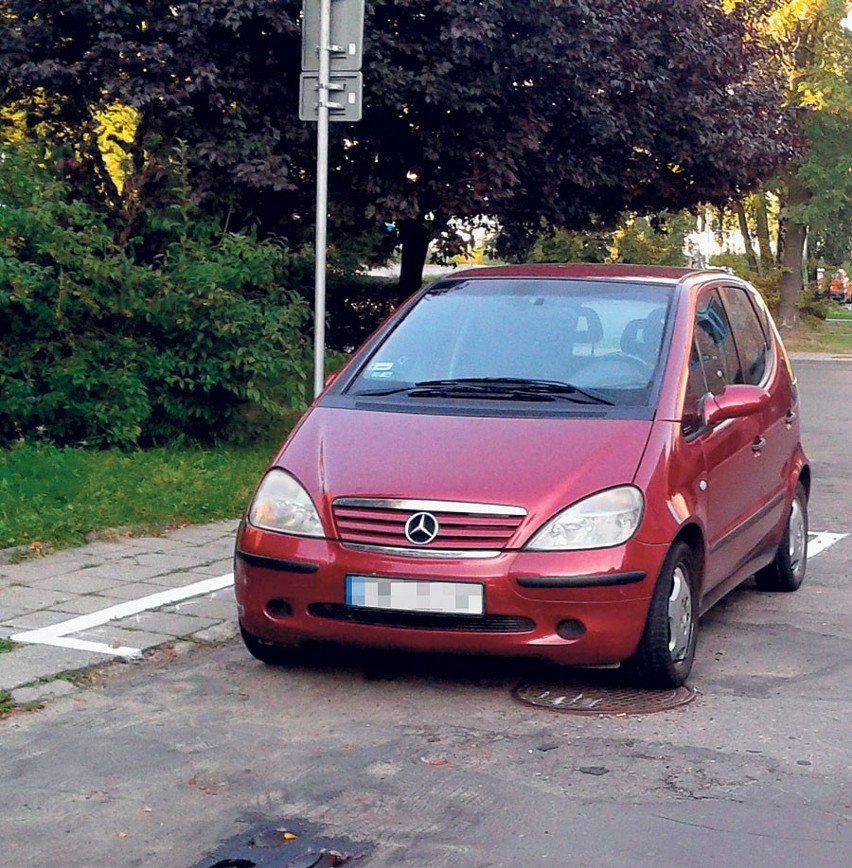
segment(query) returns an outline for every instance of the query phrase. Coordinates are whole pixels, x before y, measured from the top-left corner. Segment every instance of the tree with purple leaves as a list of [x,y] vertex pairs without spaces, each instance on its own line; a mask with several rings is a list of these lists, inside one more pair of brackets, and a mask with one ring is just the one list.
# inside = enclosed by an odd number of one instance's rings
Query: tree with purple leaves
[[[790,158],[796,143],[785,138],[781,91],[736,10],[727,14],[714,0],[366,0],[363,121],[333,125],[330,171],[331,236],[341,238],[391,224],[402,249],[401,296],[418,286],[429,244],[437,238],[449,250],[455,241],[451,220],[487,217],[500,223],[509,245],[519,249],[546,224],[572,228],[611,223],[624,210],[650,211],[724,202],[753,188]],[[122,220],[144,220],[146,202],[157,196],[169,147],[179,140],[190,147],[193,189],[206,207],[229,213],[230,226],[253,224],[295,240],[308,234],[313,221],[314,130],[297,118],[300,45],[298,0],[0,0],[0,83],[5,104],[24,105],[28,123],[58,143],[72,144],[74,166]],[[99,109],[119,103],[139,110],[128,181],[119,192],[100,162],[95,132]]]

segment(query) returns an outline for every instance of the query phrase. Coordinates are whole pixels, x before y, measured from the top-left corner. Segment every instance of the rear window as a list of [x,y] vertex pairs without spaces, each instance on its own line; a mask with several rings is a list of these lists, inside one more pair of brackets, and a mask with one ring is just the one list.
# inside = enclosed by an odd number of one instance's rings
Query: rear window
[[347,390],[351,394],[362,394],[438,380],[509,378],[564,383],[601,392],[622,405],[648,402],[659,369],[672,292],[670,286],[577,280],[506,278],[446,281],[425,294],[372,355]]

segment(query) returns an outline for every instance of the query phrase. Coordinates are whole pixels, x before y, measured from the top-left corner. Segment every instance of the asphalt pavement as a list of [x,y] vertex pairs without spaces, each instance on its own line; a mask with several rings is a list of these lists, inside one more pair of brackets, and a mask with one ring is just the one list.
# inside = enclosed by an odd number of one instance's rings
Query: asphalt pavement
[[[582,868],[653,868],[684,860],[694,868],[847,868],[852,847],[852,777],[848,733],[852,704],[852,525],[852,478],[848,432],[852,423],[852,359],[797,358],[801,388],[803,435],[814,473],[808,579],[797,594],[765,594],[745,582],[703,618],[693,677],[694,702],[654,713],[564,713],[519,702],[521,685],[585,692],[587,681],[530,662],[328,652],[284,668],[254,662],[238,641],[230,578],[235,521],[178,529],[156,538],[121,537],[14,564],[0,564],[0,637],[15,637],[12,651],[0,654],[0,688],[23,706],[45,704],[38,712],[3,715],[0,724],[3,810],[0,814],[1,863],[26,868],[73,864],[82,868],[318,864],[317,842],[380,868],[575,866]],[[93,677],[72,676],[92,666]]]

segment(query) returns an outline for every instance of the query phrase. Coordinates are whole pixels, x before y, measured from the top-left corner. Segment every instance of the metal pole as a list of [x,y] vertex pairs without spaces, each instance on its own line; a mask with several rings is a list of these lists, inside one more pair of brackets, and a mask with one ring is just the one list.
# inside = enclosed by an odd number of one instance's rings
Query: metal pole
[[331,0],[320,0],[320,30],[318,88],[316,215],[315,286],[314,392],[315,399],[324,388],[325,324],[326,312],[326,269],[328,188],[329,116]]

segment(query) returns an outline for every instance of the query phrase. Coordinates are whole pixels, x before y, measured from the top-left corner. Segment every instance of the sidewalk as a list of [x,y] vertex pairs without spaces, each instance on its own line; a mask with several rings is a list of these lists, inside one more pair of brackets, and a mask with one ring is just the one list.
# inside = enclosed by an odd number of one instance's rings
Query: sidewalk
[[71,678],[58,676],[117,660],[140,660],[149,649],[183,640],[202,642],[224,641],[237,635],[236,614],[232,585],[232,561],[237,519],[177,529],[161,537],[130,537],[111,542],[98,542],[15,564],[0,564],[0,638],[14,642],[12,650],[0,654],[0,694],[9,693],[14,704],[23,705],[78,691]]

